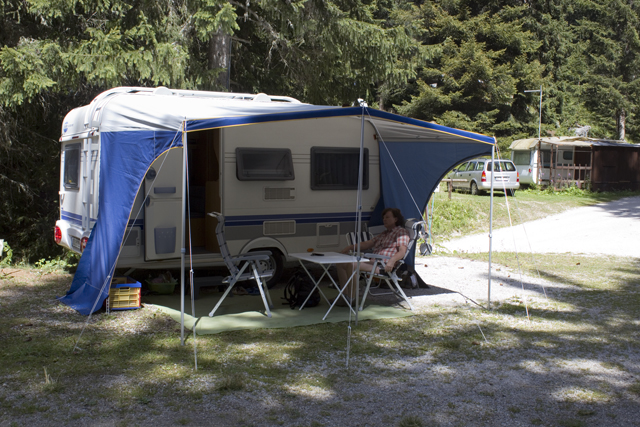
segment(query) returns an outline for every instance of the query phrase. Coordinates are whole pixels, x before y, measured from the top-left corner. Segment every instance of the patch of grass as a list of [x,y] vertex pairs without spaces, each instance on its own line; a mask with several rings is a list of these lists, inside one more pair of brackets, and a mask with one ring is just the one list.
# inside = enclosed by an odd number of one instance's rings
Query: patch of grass
[[216,390],[222,392],[238,391],[245,388],[245,381],[244,377],[240,374],[236,373],[232,373],[228,374],[224,374],[217,380],[216,385]]
[[558,425],[562,427],[583,427],[586,425],[584,421],[575,419],[562,419],[558,421]]
[[[534,190],[518,191],[516,197],[505,197],[503,193],[497,192],[494,197],[494,219],[493,228],[499,228],[509,226],[509,210],[514,225],[544,217],[577,207],[587,206],[619,199],[625,197],[640,195],[640,192],[631,192],[627,191],[595,193],[575,189],[567,191]],[[490,199],[488,194],[476,196],[464,193],[453,193],[450,201],[446,191],[442,191],[433,195],[433,204],[429,202],[429,208],[433,207],[431,233],[438,239],[447,239],[461,235],[476,233],[487,232],[489,228],[488,224]]]
[[635,382],[629,386],[627,388],[628,391],[636,395],[640,396],[640,381],[637,381]]
[[423,421],[420,417],[416,416],[405,416],[395,425],[398,427],[424,427],[425,425]]

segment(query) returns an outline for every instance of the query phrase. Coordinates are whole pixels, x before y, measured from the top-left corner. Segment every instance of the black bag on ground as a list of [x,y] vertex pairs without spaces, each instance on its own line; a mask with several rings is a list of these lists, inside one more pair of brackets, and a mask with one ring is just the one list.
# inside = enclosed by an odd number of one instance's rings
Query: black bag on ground
[[[288,301],[282,305],[288,304],[292,310],[303,305],[305,300],[309,297],[304,307],[316,307],[320,302],[320,295],[318,290],[314,288],[314,284],[305,272],[297,269],[291,277],[284,288],[284,295],[283,299]],[[313,293],[310,292],[314,290]]]

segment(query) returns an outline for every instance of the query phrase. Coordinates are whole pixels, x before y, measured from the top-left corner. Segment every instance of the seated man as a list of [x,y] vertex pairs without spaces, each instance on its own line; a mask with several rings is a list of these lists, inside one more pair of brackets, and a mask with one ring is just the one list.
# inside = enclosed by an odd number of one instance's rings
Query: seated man
[[[390,257],[384,266],[385,273],[391,272],[398,261],[404,258],[410,238],[404,227],[404,219],[399,209],[395,208],[386,208],[382,213],[383,224],[386,229],[384,232],[365,242],[360,242],[360,249],[362,253],[370,249],[369,253],[373,253]],[[340,287],[342,288],[356,267],[356,263],[343,263],[337,265],[337,273]],[[344,294],[347,300],[353,302],[355,295],[353,283],[359,279],[356,277],[350,281],[344,291]],[[360,271],[372,271],[373,266],[373,262],[360,262]],[[349,245],[340,252],[345,253],[357,250],[357,245]],[[346,306],[345,302],[342,298],[335,304],[339,306]]]

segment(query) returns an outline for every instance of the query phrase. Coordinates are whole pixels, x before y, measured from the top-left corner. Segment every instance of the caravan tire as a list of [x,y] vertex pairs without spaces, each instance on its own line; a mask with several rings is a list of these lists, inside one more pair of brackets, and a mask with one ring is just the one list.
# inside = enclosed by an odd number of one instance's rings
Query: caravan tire
[[268,280],[267,280],[266,284],[269,289],[273,288],[279,281],[283,273],[284,267],[284,263],[282,254],[276,249],[270,248],[266,248],[262,249],[255,249],[255,251],[271,250],[271,255],[267,261],[265,261],[266,265],[263,267],[268,270],[273,269],[274,273],[272,277]]

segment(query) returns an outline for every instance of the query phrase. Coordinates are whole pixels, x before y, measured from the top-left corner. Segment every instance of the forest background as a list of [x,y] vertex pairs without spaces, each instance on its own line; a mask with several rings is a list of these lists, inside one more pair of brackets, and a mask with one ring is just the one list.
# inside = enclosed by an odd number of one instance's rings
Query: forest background
[[[540,116],[543,136],[573,135],[576,128],[589,129],[588,136],[640,142],[640,125],[636,120],[640,90],[638,75],[640,69],[639,2],[631,0],[446,0],[438,1],[378,0],[156,0],[0,0],[0,236],[12,245],[14,262],[28,262],[65,255],[53,241],[53,227],[58,216],[59,138],[63,117],[72,109],[89,103],[99,93],[115,86],[144,86],[288,95],[313,104],[348,105],[362,97],[373,107],[453,127],[495,136],[504,155],[512,139],[537,136]],[[542,88],[542,108],[539,112],[540,94],[524,92]]]

